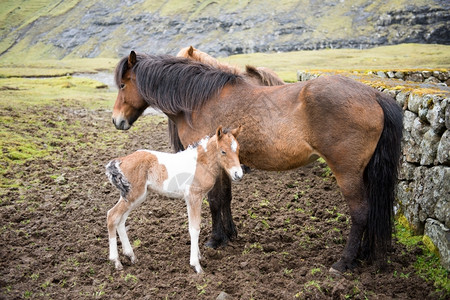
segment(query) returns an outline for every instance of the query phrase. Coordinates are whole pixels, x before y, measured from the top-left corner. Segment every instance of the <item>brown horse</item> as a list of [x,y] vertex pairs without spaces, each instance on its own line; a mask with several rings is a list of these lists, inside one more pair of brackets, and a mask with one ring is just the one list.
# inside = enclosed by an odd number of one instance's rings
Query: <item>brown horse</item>
[[[218,69],[189,59],[166,56],[137,55],[133,50],[129,56],[122,59],[116,69],[115,77],[119,90],[112,118],[117,129],[127,130],[148,106],[158,108],[176,123],[181,144],[186,146],[204,136],[212,133],[219,124],[232,128],[240,124],[247,129],[239,137],[241,163],[255,168],[267,170],[286,170],[296,168],[315,160],[319,155],[325,160],[334,174],[349,208],[352,223],[349,236],[341,258],[330,269],[341,272],[354,267],[359,257],[371,260],[383,256],[391,240],[394,193],[396,183],[402,133],[402,110],[393,99],[372,88],[348,78],[340,76],[321,77],[309,81],[286,85],[266,87],[251,84],[240,75]],[[223,174],[209,193],[213,218],[213,233],[208,245],[215,247],[225,244],[237,234],[231,215],[231,182],[227,175]]]
[[262,67],[255,67],[247,64],[244,72],[240,68],[224,63],[220,62],[216,59],[208,54],[197,49],[192,46],[181,49],[178,53],[176,57],[183,57],[195,60],[214,67],[222,70],[228,72],[235,74],[243,75],[246,78],[251,82],[258,85],[269,86],[281,85],[286,84],[275,72],[268,68]]

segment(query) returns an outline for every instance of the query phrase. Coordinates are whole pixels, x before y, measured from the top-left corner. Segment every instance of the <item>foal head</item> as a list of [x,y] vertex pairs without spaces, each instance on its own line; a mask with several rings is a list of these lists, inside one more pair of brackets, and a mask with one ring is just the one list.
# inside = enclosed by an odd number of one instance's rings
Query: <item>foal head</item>
[[130,55],[122,59],[116,67],[115,78],[116,83],[119,89],[117,97],[113,108],[112,121],[116,128],[122,130],[126,130],[130,128],[133,123],[144,111],[149,106],[140,94],[136,82],[136,76],[133,70],[133,68],[137,62],[140,55],[136,55],[135,51],[131,51]]
[[239,157],[239,145],[236,139],[240,132],[242,127],[240,126],[230,131],[224,131],[220,125],[216,131],[215,139],[217,148],[217,158],[220,166],[228,173],[232,180],[241,180],[243,176],[243,171],[240,164]]

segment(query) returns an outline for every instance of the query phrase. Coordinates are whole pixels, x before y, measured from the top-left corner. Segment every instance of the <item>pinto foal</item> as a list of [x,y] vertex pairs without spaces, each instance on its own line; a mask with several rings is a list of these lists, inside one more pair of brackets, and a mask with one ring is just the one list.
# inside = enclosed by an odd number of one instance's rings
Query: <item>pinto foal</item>
[[198,243],[200,228],[202,199],[212,188],[223,169],[234,180],[240,180],[243,175],[239,160],[239,146],[236,139],[242,127],[227,131],[223,131],[219,125],[214,136],[204,138],[196,145],[175,154],[144,150],[139,150],[127,156],[118,158],[111,161],[106,165],[106,174],[113,185],[120,190],[120,198],[118,202],[107,214],[107,223],[109,238],[109,259],[114,262],[116,269],[123,269],[119,258],[117,246],[116,229],[121,241],[124,255],[130,258],[132,263],[136,263],[136,258],[128,238],[125,227],[125,222],[130,212],[137,207],[145,200],[148,190],[173,198],[184,198],[187,205],[190,238],[191,240],[190,265],[194,267],[197,273],[203,272],[199,262],[200,254]]

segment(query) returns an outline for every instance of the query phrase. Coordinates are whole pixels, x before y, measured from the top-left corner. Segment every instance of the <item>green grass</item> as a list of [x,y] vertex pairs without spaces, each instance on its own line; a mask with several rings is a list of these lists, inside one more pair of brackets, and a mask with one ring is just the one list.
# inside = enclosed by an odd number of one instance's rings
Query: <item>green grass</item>
[[[0,78],[0,188],[16,188],[22,185],[20,178],[21,173],[13,170],[29,161],[41,158],[51,157],[53,151],[61,148],[69,143],[73,143],[78,148],[86,147],[88,142],[79,142],[79,137],[76,133],[82,124],[77,120],[62,119],[57,115],[57,110],[50,108],[57,107],[83,111],[83,109],[112,109],[116,94],[100,87],[101,83],[92,79],[63,76],[65,77],[28,79],[24,78]],[[13,174],[13,176],[4,177],[6,173]]]
[[43,105],[54,105],[63,101],[68,101],[75,100],[83,103],[88,107],[95,107],[106,106],[111,108],[116,94],[104,88],[104,84],[98,81],[86,78],[67,76],[62,77],[46,78],[0,78],[0,107],[14,110],[14,106]]
[[64,76],[75,73],[94,73],[100,71],[106,71],[113,72],[114,69],[119,60],[114,58],[75,58],[69,59],[56,60],[0,60],[0,78],[17,77],[51,77]]
[[[443,291],[450,298],[450,285],[449,272],[440,263],[439,256],[424,245],[422,242],[425,236],[414,236],[410,230],[399,222],[396,222],[396,229],[395,236],[399,242],[405,245],[410,249],[420,247],[423,251],[423,253],[417,256],[417,260],[413,263],[417,274],[425,280],[433,282],[437,291]],[[407,274],[403,274],[403,276],[408,276]],[[402,274],[398,275],[402,277]]]

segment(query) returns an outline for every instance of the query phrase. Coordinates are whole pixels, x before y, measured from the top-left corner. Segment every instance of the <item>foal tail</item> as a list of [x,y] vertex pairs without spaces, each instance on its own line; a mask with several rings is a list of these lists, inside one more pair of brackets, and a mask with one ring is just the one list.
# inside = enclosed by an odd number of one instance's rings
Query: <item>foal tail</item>
[[175,152],[177,152],[185,150],[183,144],[182,144],[178,134],[177,126],[176,126],[175,122],[169,119],[168,123],[169,135],[172,147],[173,148]]
[[122,172],[119,166],[121,162],[118,160],[111,160],[106,166],[106,174],[109,180],[115,187],[119,189],[122,198],[126,201],[126,197],[129,192],[131,188],[131,184],[130,184],[125,176]]
[[395,198],[395,188],[397,181],[399,162],[401,151],[401,145],[403,122],[403,117],[401,108],[392,98],[380,93],[377,96],[377,101],[381,107],[384,113],[384,127],[380,138],[374,153],[364,172],[364,182],[369,208],[367,226],[364,233],[363,240],[363,256],[371,262],[377,259],[376,252],[378,252],[380,258],[386,253],[388,248],[391,244],[393,220],[393,206]]

